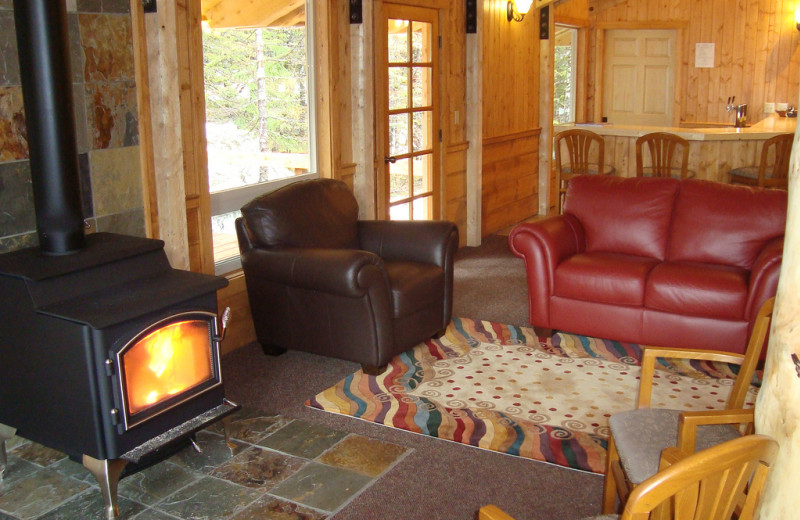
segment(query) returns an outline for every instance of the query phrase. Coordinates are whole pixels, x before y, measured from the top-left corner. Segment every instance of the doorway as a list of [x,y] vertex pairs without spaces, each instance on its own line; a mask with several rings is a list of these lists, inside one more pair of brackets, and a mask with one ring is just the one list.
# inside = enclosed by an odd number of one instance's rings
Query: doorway
[[438,65],[439,43],[438,10],[393,4],[383,4],[382,15],[376,31],[376,38],[380,49],[376,66],[379,75],[378,82],[377,125],[380,135],[376,142],[378,156],[383,158],[380,178],[376,182],[377,192],[376,196],[379,215],[392,220],[429,220],[439,218],[439,190],[440,148],[438,95],[439,91],[439,76]]

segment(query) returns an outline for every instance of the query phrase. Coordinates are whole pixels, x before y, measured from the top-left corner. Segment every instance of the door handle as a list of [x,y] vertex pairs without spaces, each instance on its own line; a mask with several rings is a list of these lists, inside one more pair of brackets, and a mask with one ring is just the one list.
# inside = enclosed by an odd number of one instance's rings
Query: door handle
[[397,160],[396,157],[390,156],[385,156],[384,161],[386,163],[392,163],[392,164],[396,163]]

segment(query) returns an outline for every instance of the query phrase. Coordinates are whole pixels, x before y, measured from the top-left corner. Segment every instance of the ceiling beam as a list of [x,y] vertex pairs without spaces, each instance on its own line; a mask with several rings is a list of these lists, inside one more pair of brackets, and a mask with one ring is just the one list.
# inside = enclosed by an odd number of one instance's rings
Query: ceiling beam
[[246,28],[296,25],[305,19],[305,0],[201,0],[202,19],[212,28]]

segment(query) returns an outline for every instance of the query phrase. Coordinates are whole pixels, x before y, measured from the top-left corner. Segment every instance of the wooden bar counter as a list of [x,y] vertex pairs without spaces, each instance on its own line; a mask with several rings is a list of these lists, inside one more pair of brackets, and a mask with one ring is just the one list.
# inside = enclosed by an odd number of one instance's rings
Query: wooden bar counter
[[605,145],[605,162],[615,167],[616,176],[632,177],[636,176],[636,163],[635,142],[638,137],[651,132],[667,132],[679,135],[690,142],[689,170],[693,172],[696,178],[729,183],[728,173],[732,168],[759,164],[763,142],[780,133],[795,133],[796,118],[789,118],[773,115],[743,129],[716,123],[686,123],[679,127],[655,127],[614,124],[581,123],[555,126],[554,132],[577,128],[589,130],[603,136]]

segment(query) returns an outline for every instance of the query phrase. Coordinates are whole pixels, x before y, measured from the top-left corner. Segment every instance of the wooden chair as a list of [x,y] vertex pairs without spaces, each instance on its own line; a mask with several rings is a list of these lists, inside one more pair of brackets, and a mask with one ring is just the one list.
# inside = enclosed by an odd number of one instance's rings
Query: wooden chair
[[[563,201],[570,178],[577,175],[596,174],[606,174],[613,173],[613,167],[607,167],[604,162],[604,141],[602,137],[594,132],[582,129],[573,129],[557,133],[554,137],[555,170],[558,177],[559,195],[559,214],[563,208]],[[565,150],[568,161],[566,164],[562,155]],[[596,156],[596,162],[590,161]],[[595,147],[597,152],[592,152]]]
[[[630,491],[658,471],[659,454],[667,447],[676,446],[682,451],[689,453],[697,449],[704,449],[739,436],[752,428],[754,411],[742,409],[770,324],[774,303],[774,297],[763,302],[755,321],[744,355],[718,351],[649,347],[643,348],[639,391],[636,409],[612,415],[609,421],[610,430],[602,506],[603,513],[613,513],[618,495],[622,505]],[[668,409],[650,409],[656,358],[687,359],[726,362],[740,365],[739,370],[724,410],[690,412]]]
[[[720,520],[752,520],[772,464],[777,456],[779,447],[776,441],[764,435],[747,435],[690,455],[674,447],[665,449],[660,458],[659,471],[633,490],[619,520],[707,520],[712,518]],[[478,516],[478,520],[514,520],[494,505],[481,507]],[[615,515],[603,515],[584,520],[607,520]]]
[[[689,177],[690,173],[688,169],[689,149],[689,142],[677,135],[663,132],[653,132],[640,137],[635,141],[636,153],[636,167],[637,177],[649,176],[662,177],[678,176],[682,179]],[[650,155],[651,164],[648,168],[643,165],[643,156],[642,149],[646,144]],[[679,167],[673,165],[676,155],[680,150],[681,160]]]
[[742,184],[752,186],[787,189],[788,185],[788,179],[789,161],[794,138],[793,134],[782,134],[773,137],[764,142],[759,165],[735,168],[729,171],[731,184]]

